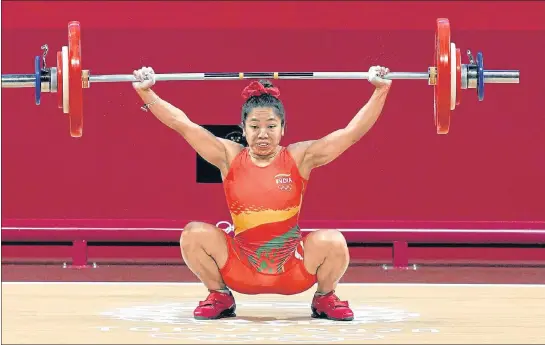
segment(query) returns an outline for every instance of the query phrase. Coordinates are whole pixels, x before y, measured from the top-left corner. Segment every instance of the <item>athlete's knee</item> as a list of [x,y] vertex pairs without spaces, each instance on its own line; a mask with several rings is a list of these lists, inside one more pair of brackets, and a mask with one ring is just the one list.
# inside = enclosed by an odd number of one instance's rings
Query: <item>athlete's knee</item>
[[342,250],[347,247],[347,243],[345,237],[340,231],[332,229],[326,229],[322,230],[317,230],[312,233],[308,235],[308,238],[306,242],[306,246],[309,247],[310,246],[320,248],[320,250],[331,249]]
[[213,256],[216,259],[223,259],[227,254],[227,242],[225,234],[222,230],[210,224],[199,222],[190,222],[183,229],[180,239],[180,246],[182,251],[186,253],[202,249],[209,255]]
[[317,230],[307,235],[304,245],[305,256],[304,257],[304,265],[308,272],[312,274],[316,274],[318,268],[327,261],[331,263],[334,262],[345,263],[349,261],[349,254],[346,240],[342,234],[342,233],[337,230]]
[[187,224],[184,228],[180,237],[180,247],[185,248],[192,246],[202,244],[208,238],[212,235],[213,231],[208,224],[200,222],[192,221]]

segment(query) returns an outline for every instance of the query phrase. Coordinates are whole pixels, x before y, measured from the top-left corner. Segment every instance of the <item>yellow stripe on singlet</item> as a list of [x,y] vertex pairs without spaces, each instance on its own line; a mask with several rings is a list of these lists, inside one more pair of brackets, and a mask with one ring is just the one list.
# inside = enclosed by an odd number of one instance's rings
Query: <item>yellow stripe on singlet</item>
[[247,230],[264,224],[280,222],[287,220],[291,218],[299,212],[300,207],[298,206],[284,210],[275,210],[269,209],[257,211],[251,211],[243,212],[239,214],[231,214],[236,231],[236,235]]

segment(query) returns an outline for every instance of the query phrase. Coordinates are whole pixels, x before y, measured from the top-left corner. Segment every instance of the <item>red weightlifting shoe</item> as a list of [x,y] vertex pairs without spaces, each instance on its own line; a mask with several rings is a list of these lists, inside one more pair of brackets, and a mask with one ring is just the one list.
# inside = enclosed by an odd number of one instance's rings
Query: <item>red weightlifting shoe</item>
[[340,301],[333,291],[329,293],[324,295],[315,294],[311,304],[312,314],[312,318],[323,318],[331,320],[340,321],[349,321],[353,320],[354,316],[353,311],[349,307],[348,301]]
[[231,292],[227,293],[223,293],[215,291],[211,291],[205,301],[200,301],[198,307],[194,311],[194,318],[199,320],[218,319],[226,317],[232,317],[236,316],[235,312],[236,306],[234,298]]

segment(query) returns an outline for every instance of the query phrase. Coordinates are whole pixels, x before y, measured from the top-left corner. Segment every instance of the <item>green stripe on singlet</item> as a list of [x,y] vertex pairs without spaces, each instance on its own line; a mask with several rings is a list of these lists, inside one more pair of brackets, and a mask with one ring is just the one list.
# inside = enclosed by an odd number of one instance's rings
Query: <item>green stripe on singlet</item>
[[[260,247],[256,252],[256,257],[261,257],[262,253],[267,260],[271,261],[272,251],[276,249],[282,248],[285,244],[294,239],[298,239],[300,236],[299,231],[300,227],[297,225],[285,233],[279,236],[274,238]],[[275,273],[272,271],[272,267],[269,267],[267,261],[265,260],[257,267],[259,272],[269,271],[269,273]],[[280,272],[284,263],[289,256],[283,259],[283,262],[279,265],[276,273]],[[252,257],[249,257],[249,261],[255,266],[257,266],[256,258]]]

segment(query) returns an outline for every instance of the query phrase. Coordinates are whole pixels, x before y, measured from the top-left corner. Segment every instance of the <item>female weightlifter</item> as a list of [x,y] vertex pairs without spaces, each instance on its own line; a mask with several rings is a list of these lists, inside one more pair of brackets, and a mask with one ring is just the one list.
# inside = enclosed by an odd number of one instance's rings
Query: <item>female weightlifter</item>
[[246,294],[297,294],[307,290],[317,283],[317,288],[311,304],[312,316],[336,320],[352,320],[354,316],[348,302],[339,300],[335,293],[336,286],[349,265],[349,255],[346,241],[341,232],[332,229],[315,231],[303,237],[298,224],[299,214],[311,171],[332,161],[353,145],[372,128],[381,113],[392,82],[382,78],[389,70],[379,65],[369,69],[369,81],[376,88],[368,101],[345,127],[316,140],[303,141],[285,146],[279,145],[285,129],[285,113],[279,90],[268,81],[252,82],[244,89],[241,122],[247,147],[229,140],[217,137],[189,119],[185,113],[159,97],[151,88],[155,84],[154,71],[149,66],[133,72],[137,81],[132,84],[145,105],[161,122],[181,135],[197,153],[220,170],[227,202],[234,226],[235,236],[231,237],[213,225],[200,222],[191,222],[184,227],[180,240],[181,254],[189,269],[199,278],[209,291],[208,297],[199,303],[193,313],[196,319],[215,319],[235,315],[236,304],[231,290]]

